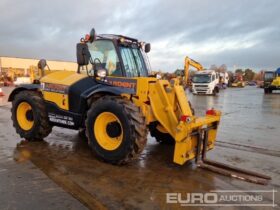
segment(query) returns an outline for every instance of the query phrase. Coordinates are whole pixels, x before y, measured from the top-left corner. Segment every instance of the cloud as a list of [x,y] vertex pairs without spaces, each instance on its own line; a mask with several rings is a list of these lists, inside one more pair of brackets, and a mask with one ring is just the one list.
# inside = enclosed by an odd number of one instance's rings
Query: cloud
[[249,67],[257,69],[274,69],[279,66],[280,44],[280,21],[278,13],[280,1],[274,0],[261,0],[257,1],[245,0],[232,1],[228,0],[173,0],[153,0],[149,1],[129,0],[116,1],[110,0],[105,1],[97,0],[83,0],[79,1],[67,0],[56,1],[52,0],[43,0],[39,1],[33,0],[19,1],[1,0],[0,5],[1,10],[0,27],[0,55],[52,59],[71,60],[75,61],[75,43],[94,26],[99,33],[111,33],[122,34],[144,40],[152,43],[152,50],[149,56],[153,69],[161,69],[165,71],[172,71],[183,66],[183,62],[186,55],[197,60],[207,67],[213,64],[226,64],[229,68],[238,67]]

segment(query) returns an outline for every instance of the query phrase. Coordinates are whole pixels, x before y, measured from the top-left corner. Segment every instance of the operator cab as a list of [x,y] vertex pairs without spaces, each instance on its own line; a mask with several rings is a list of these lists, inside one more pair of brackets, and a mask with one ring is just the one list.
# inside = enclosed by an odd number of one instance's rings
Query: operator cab
[[264,74],[264,82],[266,82],[271,83],[275,77],[275,72],[273,71],[266,71]]
[[195,83],[209,83],[216,80],[218,77],[218,75],[211,70],[202,70],[204,71],[196,72],[195,74],[192,78],[192,82]]
[[120,35],[106,34],[96,35],[94,29],[92,29],[91,34],[81,39],[81,43],[77,44],[77,59],[79,67],[78,74],[80,71],[80,67],[85,66],[88,73],[90,75],[101,77],[109,76],[122,77],[148,77],[150,71],[150,67],[148,58],[146,54],[150,51],[150,44],[148,43],[140,42],[136,39]]

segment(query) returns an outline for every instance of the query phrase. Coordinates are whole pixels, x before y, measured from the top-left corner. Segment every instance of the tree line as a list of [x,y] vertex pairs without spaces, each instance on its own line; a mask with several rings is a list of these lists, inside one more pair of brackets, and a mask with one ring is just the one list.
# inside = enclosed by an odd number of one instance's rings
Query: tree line
[[228,70],[226,65],[224,64],[223,64],[220,66],[219,67],[213,64],[214,65],[211,65],[209,69],[214,70],[217,72],[228,72],[229,76],[232,77],[235,75],[242,75],[244,81],[258,81],[263,80],[263,78],[264,70],[257,72],[252,69],[248,68],[244,69],[239,68],[234,70],[235,71],[230,71]]

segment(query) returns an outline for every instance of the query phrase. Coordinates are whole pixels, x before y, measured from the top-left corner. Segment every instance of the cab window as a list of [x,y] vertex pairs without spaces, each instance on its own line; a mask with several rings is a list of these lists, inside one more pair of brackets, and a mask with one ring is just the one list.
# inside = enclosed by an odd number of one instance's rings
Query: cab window
[[146,66],[145,61],[141,52],[140,49],[136,48],[121,46],[120,48],[121,56],[123,61],[124,67],[127,77],[144,77],[148,76],[148,72]]
[[107,69],[108,71],[109,76],[122,76],[122,73],[120,63],[117,55],[116,50],[112,41],[108,40],[97,40],[92,43],[93,44],[88,44],[89,50],[93,61],[98,62],[97,59],[102,63],[103,67]]

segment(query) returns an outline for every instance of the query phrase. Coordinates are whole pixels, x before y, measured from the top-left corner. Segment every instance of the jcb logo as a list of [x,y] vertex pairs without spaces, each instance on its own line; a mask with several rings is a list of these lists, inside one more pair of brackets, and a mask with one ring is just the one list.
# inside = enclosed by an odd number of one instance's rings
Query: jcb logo
[[117,81],[112,81],[111,85],[112,84],[114,86],[128,88],[135,88],[136,84],[136,83],[127,82]]

